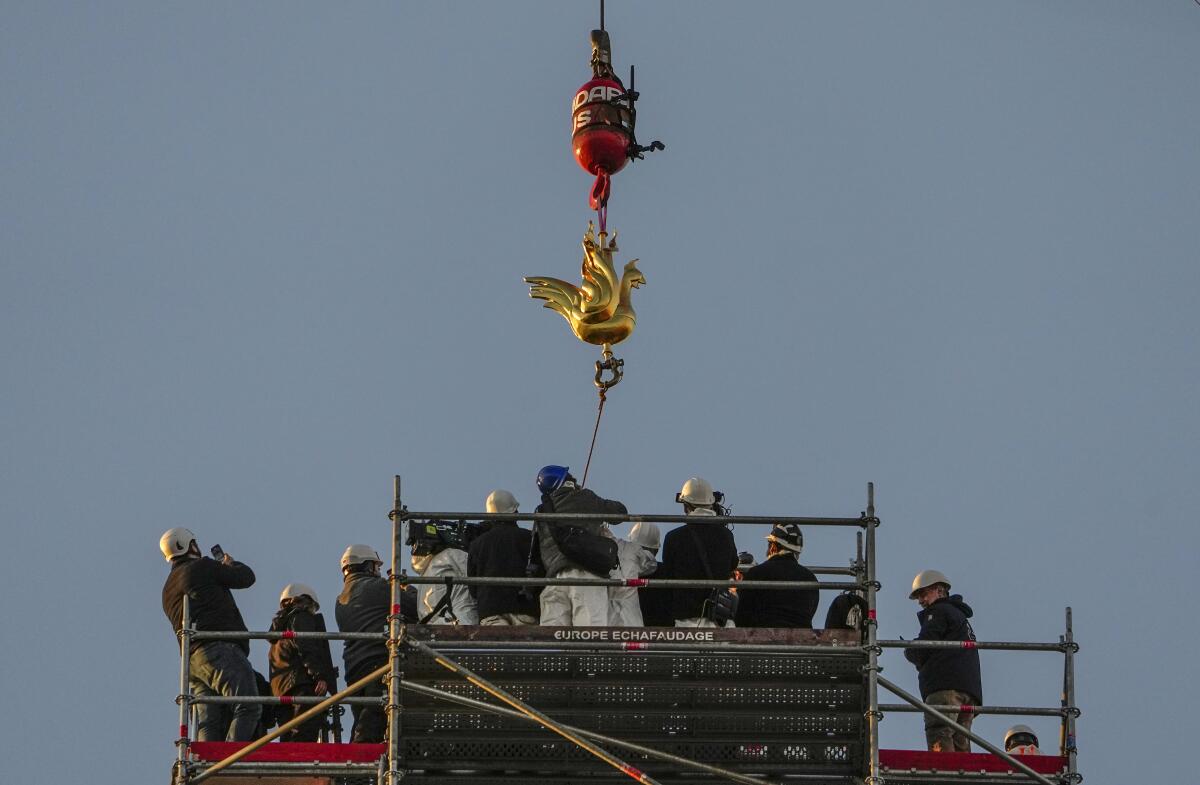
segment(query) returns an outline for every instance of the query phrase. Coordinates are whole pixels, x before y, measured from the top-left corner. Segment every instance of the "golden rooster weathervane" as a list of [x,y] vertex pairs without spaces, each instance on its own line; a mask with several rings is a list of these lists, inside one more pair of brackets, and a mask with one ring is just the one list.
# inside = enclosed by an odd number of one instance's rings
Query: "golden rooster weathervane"
[[[554,310],[566,319],[576,337],[585,342],[602,346],[603,360],[596,363],[595,385],[603,392],[621,380],[623,361],[613,357],[612,346],[626,339],[636,327],[636,314],[631,303],[631,291],[646,283],[645,277],[637,267],[637,259],[627,262],[618,280],[612,257],[617,250],[616,233],[606,242],[606,231],[595,234],[590,221],[583,240],[582,283],[578,287],[566,281],[552,277],[536,276],[525,277],[532,298],[545,300],[544,307]],[[603,370],[611,370],[614,377],[606,382],[601,379]]]

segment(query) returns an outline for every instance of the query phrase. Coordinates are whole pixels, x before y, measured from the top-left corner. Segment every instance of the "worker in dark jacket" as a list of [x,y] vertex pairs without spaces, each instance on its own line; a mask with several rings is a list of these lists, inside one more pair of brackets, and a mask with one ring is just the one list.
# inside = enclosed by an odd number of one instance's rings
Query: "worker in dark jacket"
[[[710,521],[703,523],[688,523],[667,533],[663,546],[663,568],[671,579],[692,580],[721,580],[731,578],[738,565],[738,554],[731,531],[719,522]],[[676,626],[705,627],[721,626],[711,618],[706,606],[713,593],[712,589],[700,588],[696,589],[674,589],[672,593],[672,614]],[[694,477],[686,481],[676,499],[683,505],[685,514],[700,519],[708,519],[718,516],[715,507],[717,500],[711,485],[702,478]]]
[[[905,657],[918,668],[920,692],[924,701],[929,705],[965,707],[957,711],[941,711],[969,730],[974,716],[968,707],[982,703],[981,675],[978,652],[974,647],[946,649],[910,648],[905,650]],[[914,578],[910,599],[916,600],[923,609],[917,614],[921,625],[918,641],[976,641],[975,634],[969,620],[973,612],[960,595],[949,595],[951,584],[944,574],[935,570],[924,570]],[[929,751],[970,752],[970,738],[926,714],[925,729]]]
[[[172,568],[162,591],[163,609],[177,635],[182,630],[184,597],[188,597],[191,622],[197,631],[247,631],[246,626],[230,590],[248,588],[255,583],[252,569],[223,553],[220,560],[202,557],[193,532],[178,526],[165,532],[160,539],[160,549]],[[209,641],[192,647],[190,657],[190,693],[201,696],[257,696],[258,692],[253,669],[248,659],[249,643],[248,639],[236,641]],[[246,703],[233,705],[226,731],[221,706],[197,703],[198,741],[251,741],[262,714],[262,704]]]
[[[818,589],[765,589],[743,588],[738,591],[739,602],[735,619],[738,627],[777,627],[810,628],[819,600]],[[775,524],[767,538],[768,544],[766,561],[745,571],[742,578],[749,581],[795,581],[814,582],[818,579],[810,570],[799,563],[798,558],[803,549],[803,536],[798,524]]]
[[[340,560],[345,584],[335,607],[335,618],[340,632],[386,633],[391,600],[389,582],[378,574],[382,561],[377,552],[368,545],[356,544],[348,547]],[[376,640],[351,640],[344,643],[343,656],[347,685],[359,680],[386,663],[389,655],[383,638]],[[377,706],[351,706],[354,719],[352,741],[358,743],[376,743],[384,741],[385,719],[382,702]],[[412,587],[401,595],[401,617],[410,624],[416,621],[416,595]],[[363,697],[383,697],[383,679],[364,688],[359,695]]]
[[[332,662],[328,640],[284,638],[272,642],[269,654],[271,693],[277,697],[290,696],[322,696],[336,692],[337,671]],[[284,588],[280,597],[280,607],[270,626],[271,631],[325,632],[326,628],[315,590],[305,584],[291,583]],[[316,715],[282,736],[280,740],[286,742],[313,742],[317,740],[324,725],[324,716]],[[278,717],[282,725],[312,707],[306,705],[288,704],[281,707]]]
[[[611,570],[617,566],[616,543],[606,523],[619,524],[627,514],[627,508],[621,502],[605,499],[590,490],[581,488],[566,466],[547,465],[539,473],[536,481],[543,500],[539,509],[543,511],[572,514],[603,514],[612,516],[610,521],[539,523],[537,527],[540,553],[547,578],[608,578]],[[607,586],[547,586],[540,596],[541,624],[545,626],[604,626],[608,624],[609,607]],[[559,538],[568,538],[583,542],[605,538],[611,541],[612,562],[600,572],[595,564],[592,570],[565,555],[559,543]],[[592,552],[606,552],[605,547],[592,547]]]
[[[490,529],[472,541],[468,550],[467,577],[504,578],[525,578],[533,537],[530,531],[520,527],[516,521],[494,521]],[[537,625],[538,602],[529,588],[516,586],[495,586],[471,585],[468,590],[476,602],[480,625]],[[518,503],[511,493],[501,488],[491,492],[484,503],[488,513],[517,513]]]

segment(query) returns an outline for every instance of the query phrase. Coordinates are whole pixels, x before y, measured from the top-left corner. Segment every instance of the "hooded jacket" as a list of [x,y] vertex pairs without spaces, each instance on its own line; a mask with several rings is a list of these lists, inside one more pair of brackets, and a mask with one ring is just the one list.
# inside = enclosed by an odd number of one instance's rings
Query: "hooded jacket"
[[[983,701],[978,650],[973,648],[941,649],[905,649],[905,657],[917,667],[920,691],[923,698],[941,690],[954,690],[968,693],[978,705]],[[938,600],[917,614],[921,627],[917,640],[948,641],[975,641],[976,637],[969,620],[973,615],[973,609],[963,601],[962,595],[955,594]]]
[[[269,654],[271,691],[273,695],[313,695],[313,689],[318,681],[325,681],[331,694],[336,691],[337,671],[333,665],[328,641],[312,639],[280,639],[272,642]],[[291,604],[280,609],[271,623],[271,631],[326,632],[324,617],[297,604]]]
[[[747,588],[738,591],[739,602],[735,620],[738,627],[775,627],[810,628],[819,600],[819,589],[757,589]],[[745,581],[817,581],[816,576],[807,568],[800,564],[794,555],[784,553],[775,555],[764,562],[746,571],[743,575]]]
[[[469,546],[466,574],[470,577],[513,577],[524,578],[532,542],[532,532],[519,526],[513,521],[496,521],[490,530],[475,539]],[[477,604],[479,618],[507,614],[524,614],[537,617],[539,610],[533,589],[523,592],[520,586],[472,586],[468,587]]]
[[[627,514],[627,509],[622,502],[602,498],[589,489],[578,488],[572,483],[565,483],[560,488],[548,494],[546,499],[553,509],[547,511],[572,514],[581,513],[613,515],[611,524],[620,523]],[[538,523],[538,539],[540,552],[547,577],[553,578],[567,568],[585,569],[563,556],[549,527],[559,524]],[[605,536],[605,521],[564,521],[565,525],[575,526],[595,535]]]
[[[478,625],[479,617],[475,600],[466,585],[454,584],[450,590],[450,600],[440,611],[433,613],[446,593],[447,587],[443,584],[426,584],[418,588],[419,601],[417,605],[421,620],[434,613],[427,623],[433,625],[459,624],[464,625]],[[468,576],[468,553],[463,549],[446,547],[434,554],[426,556],[411,556],[411,562],[414,570],[424,577],[459,578]]]
[[[724,525],[715,521],[701,523],[689,523],[667,532],[663,545],[663,567],[672,579],[705,580],[709,578],[696,542],[697,538],[711,570],[711,579],[718,580],[729,578],[737,567],[738,557],[732,532]],[[702,617],[705,600],[709,599],[712,589],[700,588],[696,589],[674,589],[672,593],[672,614],[676,620]],[[708,518],[716,514],[705,507],[692,510],[691,515]]]
[[[643,577],[655,571],[657,563],[652,553],[640,544],[617,538],[619,565],[610,575],[615,578],[632,578]],[[644,625],[639,598],[639,589],[631,587],[609,587],[609,624],[613,626],[623,626],[640,627]]]

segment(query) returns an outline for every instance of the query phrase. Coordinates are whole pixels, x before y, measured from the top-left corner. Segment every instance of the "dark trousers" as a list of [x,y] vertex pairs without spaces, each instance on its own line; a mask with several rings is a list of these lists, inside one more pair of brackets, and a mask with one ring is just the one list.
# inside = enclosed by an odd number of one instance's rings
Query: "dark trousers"
[[[383,697],[385,693],[383,679],[368,685],[358,693],[358,697],[370,697],[379,699],[378,704],[369,706],[352,705],[351,709],[354,719],[351,741],[355,743],[379,743],[384,741],[386,726]],[[366,676],[387,663],[387,659],[378,659],[359,665],[354,671],[347,673],[346,684],[351,684]]]
[[[279,740],[285,742],[314,742],[318,740],[321,731],[325,726],[325,714],[318,714],[292,730],[282,735]],[[312,707],[307,705],[293,705],[279,706],[279,725],[284,724]]]

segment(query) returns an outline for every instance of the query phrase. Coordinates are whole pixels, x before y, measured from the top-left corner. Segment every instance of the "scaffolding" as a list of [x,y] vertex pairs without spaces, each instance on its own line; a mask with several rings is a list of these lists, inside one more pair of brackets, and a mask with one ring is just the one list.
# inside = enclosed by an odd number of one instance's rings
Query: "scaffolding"
[[[848,567],[809,567],[817,575],[847,576],[853,580],[765,581],[653,579],[454,578],[464,585],[579,585],[657,588],[819,589],[857,592],[867,603],[862,630],[589,627],[581,628],[405,625],[400,612],[401,593],[407,585],[447,584],[447,579],[408,576],[402,566],[403,527],[408,520],[587,522],[611,519],[611,515],[432,512],[411,512],[402,504],[400,476],[396,476],[391,513],[390,606],[386,633],[197,631],[185,599],[180,644],[179,730],[173,784],[188,785],[226,776],[281,782],[301,777],[379,785],[428,782],[457,785],[512,782],[554,784],[624,781],[658,783],[642,766],[678,785],[727,781],[747,783],[990,783],[1026,781],[1072,785],[1081,781],[1076,758],[1075,642],[1070,607],[1064,633],[1056,643],[882,640],[877,637],[876,518],[873,485],[868,483],[866,511],[848,518],[737,516],[626,515],[629,522],[774,525],[857,528],[855,555]],[[190,658],[193,647],[212,641],[283,638],[386,641],[388,664],[330,697],[239,697],[193,695],[190,690]],[[909,648],[1050,652],[1063,655],[1063,685],[1059,706],[930,706],[880,675],[882,650]],[[384,681],[385,744],[268,743],[333,705],[379,705],[379,699],[355,697],[368,683]],[[194,741],[192,707],[241,703],[294,704],[311,708],[255,742],[245,743]],[[1060,717],[1059,755],[1012,756],[945,715],[963,713]],[[879,725],[886,712],[929,714],[965,733],[988,753],[938,753],[879,749]],[[905,703],[879,703],[881,687]]]

